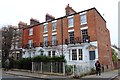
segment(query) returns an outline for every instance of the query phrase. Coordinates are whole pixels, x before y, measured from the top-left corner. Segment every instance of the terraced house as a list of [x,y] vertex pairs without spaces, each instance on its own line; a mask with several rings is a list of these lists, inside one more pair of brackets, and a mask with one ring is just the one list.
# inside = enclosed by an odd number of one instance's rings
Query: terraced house
[[47,14],[46,15],[46,21],[41,23],[38,20],[34,19],[30,19],[30,26],[29,24],[27,28],[24,28],[23,42],[24,46],[23,45],[24,50],[24,54],[21,56],[25,58],[29,57],[33,57],[39,55],[44,55],[54,57],[52,56],[57,56],[64,55],[68,65],[73,65],[77,64],[83,67],[87,66],[88,67],[94,67],[94,64],[96,60],[98,60],[103,64],[106,69],[111,69],[112,65],[111,58],[112,57],[111,52],[111,48],[110,33],[106,26],[106,22],[105,20],[97,10],[96,8],[93,8],[79,12],[77,12],[68,5],[67,6],[65,9],[66,11],[66,15],[62,17],[58,18],[55,18],[54,16]]
[[18,60],[22,58],[22,54],[23,50],[22,52],[23,48],[22,50],[23,38],[23,28],[27,27],[27,24],[23,22],[19,22],[18,27],[14,27],[13,35],[11,47],[11,53],[10,51],[11,54],[9,56],[14,58],[14,60]]

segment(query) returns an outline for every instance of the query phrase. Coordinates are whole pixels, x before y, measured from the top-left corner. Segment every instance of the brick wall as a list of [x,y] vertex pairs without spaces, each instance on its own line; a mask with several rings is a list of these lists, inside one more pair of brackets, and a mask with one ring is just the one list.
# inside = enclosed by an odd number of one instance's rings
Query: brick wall
[[40,45],[40,25],[37,26],[34,26],[33,29],[33,35],[29,36],[29,32],[30,28],[25,29],[24,32],[24,36],[23,34],[24,40],[24,44],[28,44],[29,39],[30,40],[33,40],[33,44],[34,42],[36,47]]
[[[87,25],[88,29],[88,34],[90,37],[90,41],[95,41],[97,40],[96,35],[95,19],[94,16],[94,10],[91,10],[87,12],[87,24],[85,25],[81,25],[80,22],[80,14],[75,14],[74,17],[74,27],[70,28],[68,28],[68,18],[66,17],[59,19],[56,21],[57,25],[56,28],[57,28],[55,32],[57,32],[57,36],[58,44],[62,44],[62,26],[63,28],[63,43],[65,43],[65,39],[68,39],[68,30],[74,29],[74,36],[75,38],[78,37],[82,38],[81,29],[79,28],[86,27]],[[44,42],[43,37],[44,34],[48,34],[48,41],[52,41],[52,32],[53,34],[52,27],[52,22],[48,22],[48,31],[47,33],[43,33],[44,31],[44,27],[42,23],[40,26],[34,26],[34,35],[35,35],[34,37],[40,37],[39,38],[35,38],[37,39],[40,39],[38,40],[37,41],[42,42]],[[29,39],[32,39],[33,38],[33,36],[25,36]],[[29,33],[29,28],[27,32],[27,30],[24,32],[25,34],[26,35]],[[35,41],[37,40],[34,38],[34,42]],[[35,28],[36,27],[41,27],[39,28]],[[27,40],[28,39],[24,40],[27,41]]]
[[56,37],[58,41],[58,44],[62,44],[62,37],[61,24],[61,19],[57,20],[57,28],[56,26],[57,36]]
[[42,25],[40,25],[40,43],[44,41],[43,34],[44,30],[44,26]]
[[[90,9],[87,13],[87,22],[88,30],[88,34],[90,37],[90,41],[97,41],[97,34],[95,22],[95,16],[94,12],[95,10],[93,8],[91,11]],[[99,15],[98,14],[98,16],[99,16]]]
[[80,15],[78,14],[77,13],[74,17],[74,37],[81,37],[81,33],[80,26],[81,28],[80,23]]
[[112,60],[111,48],[111,44],[109,31],[106,27],[106,23],[103,19],[98,13],[96,10],[94,10],[95,18],[96,30],[97,34],[96,32],[97,35],[98,47],[99,59],[102,65],[103,64],[106,68],[108,64],[108,68],[111,69],[112,67],[112,62],[111,58]]
[[48,25],[48,41],[52,41],[52,22],[49,22]]
[[67,18],[63,18],[63,43],[65,43],[65,39],[68,39],[68,19]]
[[29,31],[29,28],[25,29],[24,28],[23,34],[24,32],[23,38],[23,42],[24,44],[28,44]]
[[33,43],[35,43],[35,46],[39,47],[40,45],[40,26],[39,25],[34,27],[33,28],[33,35],[34,33],[33,38]]

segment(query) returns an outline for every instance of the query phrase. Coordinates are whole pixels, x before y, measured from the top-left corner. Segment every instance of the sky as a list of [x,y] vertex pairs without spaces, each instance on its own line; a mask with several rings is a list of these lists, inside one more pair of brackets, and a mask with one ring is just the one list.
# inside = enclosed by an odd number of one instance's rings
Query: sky
[[100,13],[103,16],[107,23],[106,22],[107,27],[110,31],[111,43],[112,44],[118,45],[118,3],[120,0],[0,0],[0,27],[2,27],[6,25],[10,25],[17,26],[19,22],[20,21],[24,22],[28,24],[30,23],[30,19],[33,18],[34,18],[40,21],[40,22],[44,22],[45,21],[45,17],[46,13],[48,13],[52,15],[56,18],[57,18],[61,17],[65,15],[65,8],[67,5],[68,4],[77,12],[78,12],[95,7]]

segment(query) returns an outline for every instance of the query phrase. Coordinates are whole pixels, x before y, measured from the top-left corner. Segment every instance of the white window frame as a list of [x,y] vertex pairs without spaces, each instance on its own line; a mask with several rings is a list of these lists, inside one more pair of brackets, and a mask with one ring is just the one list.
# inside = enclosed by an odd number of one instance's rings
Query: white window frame
[[44,34],[43,37],[48,36],[48,34]]
[[55,33],[52,33],[52,35],[57,35],[57,32],[53,32]]
[[[81,48],[73,48],[74,49],[70,49],[70,58],[68,58],[72,61],[83,61],[84,60],[83,57],[84,59],[83,49]],[[73,60],[73,55],[72,50],[76,50],[76,60]],[[79,50],[81,49],[82,51],[82,60],[79,59],[80,54],[79,56]]]
[[[73,15],[66,18],[68,18],[68,27],[71,28],[69,27],[74,27],[74,16]],[[71,25],[69,25],[69,19],[73,19],[73,24]]]
[[[72,49],[72,61],[77,61],[77,53],[77,49]],[[75,55],[73,59],[73,51],[74,50],[76,51],[76,55],[74,52],[74,54]]]
[[[57,20],[53,21],[52,22],[52,31],[56,31],[57,26]],[[54,30],[53,28],[53,24],[55,23],[56,24],[55,28],[56,27]]]
[[[53,51],[52,52],[52,57],[56,56],[56,54],[56,52],[57,51]],[[54,54],[55,54],[54,56],[53,53],[54,52],[55,52]]]
[[[83,53],[83,49],[82,49],[78,49],[78,60],[81,61],[83,60]],[[79,51],[79,50],[81,51],[81,56]],[[80,55],[81,57],[82,59],[80,59]]]
[[80,28],[81,30],[88,29],[88,26]]
[[[58,43],[53,41],[57,41],[57,36],[55,35],[52,35],[52,41],[52,45],[56,45]],[[53,37],[54,36],[54,39]]]
[[[48,32],[48,23],[44,23],[43,27],[44,25],[44,33]],[[45,32],[45,27],[47,24],[47,28]]]
[[29,40],[28,45],[29,43],[29,47],[32,47],[33,40]]
[[[81,30],[81,34],[83,40],[83,38],[82,30],[87,30],[88,32],[88,26],[80,28]],[[88,34],[87,33],[87,35],[88,35]],[[84,41],[84,43],[85,43],[85,42]]]
[[30,28],[29,31],[29,36],[33,35],[33,28]]
[[[44,47],[45,47],[49,44],[45,42],[48,42],[48,36],[44,36]],[[45,40],[45,38],[46,38],[46,39]]]
[[[87,12],[84,12],[80,13],[80,21],[81,25],[87,24]],[[81,16],[82,16],[85,15],[86,17],[86,22],[83,22],[82,24],[81,20]]]
[[[51,51],[48,51],[48,56],[51,57],[53,57],[51,55]],[[49,54],[49,52],[50,52],[50,53]]]
[[74,29],[70,29],[70,30],[67,31],[69,32],[74,32]]
[[[76,38],[73,36],[72,37],[71,38],[70,33],[73,32],[73,34],[74,35],[74,31],[71,31],[69,33],[69,43],[71,44],[72,43],[71,40],[72,39]],[[73,41],[74,41],[75,40],[73,40]]]

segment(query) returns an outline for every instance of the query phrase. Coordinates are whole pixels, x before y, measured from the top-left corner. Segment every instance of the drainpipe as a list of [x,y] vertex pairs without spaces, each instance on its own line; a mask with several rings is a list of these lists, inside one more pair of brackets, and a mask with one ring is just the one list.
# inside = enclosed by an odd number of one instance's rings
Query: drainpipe
[[61,19],[61,29],[62,37],[61,35],[62,43],[62,57],[63,55],[63,19]]

